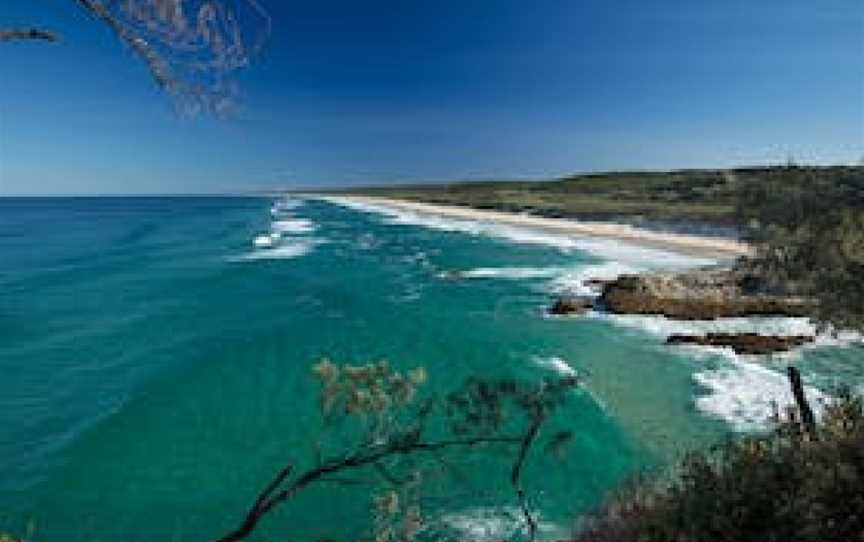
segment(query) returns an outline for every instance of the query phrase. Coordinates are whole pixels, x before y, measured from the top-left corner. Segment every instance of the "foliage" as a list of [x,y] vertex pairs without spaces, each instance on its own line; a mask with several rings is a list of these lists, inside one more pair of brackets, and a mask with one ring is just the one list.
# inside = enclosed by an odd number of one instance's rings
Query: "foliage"
[[405,425],[398,419],[413,404],[418,388],[426,382],[427,374],[422,367],[403,373],[393,369],[384,361],[365,365],[341,367],[325,358],[315,365],[312,370],[320,385],[320,411],[325,421],[332,422],[336,417],[345,416],[360,418],[368,425],[368,435],[372,441],[394,438],[395,433],[406,430]]
[[[346,481],[346,475],[359,476],[376,488],[371,496],[372,538],[377,542],[405,541],[413,538],[425,528],[422,501],[425,480],[442,472],[443,453],[481,451],[491,446],[516,448],[509,482],[523,513],[526,530],[533,537],[536,525],[527,495],[521,484],[522,468],[544,421],[566,400],[567,392],[577,385],[576,378],[547,379],[539,383],[528,383],[505,379],[490,380],[472,379],[443,399],[421,393],[428,376],[423,367],[401,372],[385,362],[341,366],[324,358],[311,369],[319,387],[319,405],[324,430],[316,446],[317,451],[312,467],[299,472],[293,464],[283,467],[259,494],[239,526],[218,540],[222,542],[242,540],[249,536],[265,516],[310,485],[326,482],[337,485]],[[559,451],[572,433],[558,432],[547,447]]]
[[541,385],[507,379],[481,379],[471,378],[460,389],[450,393],[447,397],[447,413],[452,431],[456,434],[493,434],[499,431],[514,411],[526,416],[529,421],[543,420],[566,400],[566,392],[576,386],[579,381],[573,375],[560,378],[546,378]]
[[864,419],[861,398],[843,392],[840,398],[826,406],[824,416],[815,435],[809,435],[792,415],[777,423],[776,429],[768,435],[732,441],[706,452],[693,453],[686,458],[672,481],[658,487],[639,481],[613,500],[586,522],[585,527],[570,542],[748,542],[783,542],[864,541]]
[[52,32],[43,29],[32,27],[26,28],[20,28],[0,29],[0,42],[20,40],[41,40],[49,42],[57,42],[58,36]]
[[[232,106],[236,89],[230,76],[248,65],[260,50],[270,33],[270,18],[257,0],[125,0],[121,2],[109,0],[78,0],[78,4],[103,24],[146,65],[157,85],[171,94],[181,112],[194,114],[203,111],[224,115]],[[58,41],[58,35],[52,31],[38,28],[0,29],[0,42],[16,40]]]
[[864,211],[864,172],[859,168],[838,168],[829,176],[825,169],[791,166],[766,172],[759,178],[740,186],[738,198],[738,213],[758,251],[756,260],[750,263],[766,281],[768,288],[785,288],[797,293],[815,298],[818,302],[817,317],[824,322],[841,326],[864,328]]
[[175,98],[184,112],[195,113],[203,109],[216,114],[223,114],[232,106],[235,90],[229,75],[246,66],[262,47],[270,32],[270,20],[265,10],[254,0],[126,0],[122,2],[109,2],[102,0],[78,0],[81,4],[112,30],[117,37],[134,51],[147,65],[155,81]]

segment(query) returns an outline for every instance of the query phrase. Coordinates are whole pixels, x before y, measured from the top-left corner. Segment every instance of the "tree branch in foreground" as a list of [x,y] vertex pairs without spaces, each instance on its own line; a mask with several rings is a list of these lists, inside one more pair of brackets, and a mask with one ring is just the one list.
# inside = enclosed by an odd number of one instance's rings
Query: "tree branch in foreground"
[[541,426],[546,418],[542,416],[538,416],[533,422],[525,436],[523,437],[518,455],[511,474],[511,483],[515,491],[525,520],[528,527],[530,540],[536,539],[537,524],[531,513],[528,501],[524,489],[521,484],[521,476],[526,458],[529,450],[539,432]]
[[806,397],[800,374],[796,367],[789,365],[787,369],[788,376],[793,395],[799,412],[801,417],[801,421],[805,431],[813,440],[818,438],[816,427],[815,415]]
[[[388,489],[387,493],[374,500],[378,515],[375,522],[375,539],[388,542],[412,540],[422,522],[419,505],[413,504],[424,469],[423,464],[409,460],[401,463],[400,458],[430,453],[432,461],[441,462],[438,452],[487,445],[508,445],[519,446],[510,470],[510,482],[515,492],[530,540],[535,540],[537,528],[522,482],[523,467],[542,426],[565,399],[565,394],[579,383],[574,375],[558,379],[547,378],[541,383],[529,383],[508,379],[493,380],[472,378],[440,403],[431,398],[421,401],[416,398],[417,389],[426,381],[426,372],[421,367],[404,373],[391,368],[386,362],[355,366],[340,366],[324,359],[312,368],[320,386],[319,404],[326,436],[338,436],[335,422],[360,421],[362,429],[357,442],[328,460],[322,460],[316,451],[315,467],[293,476],[293,465],[285,466],[260,492],[240,524],[216,542],[237,542],[250,536],[263,517],[307,487],[319,482],[338,482],[345,473],[368,466]],[[426,437],[427,422],[436,405],[446,406],[438,419],[446,432],[432,438]],[[391,519],[402,513],[401,532],[395,532]],[[513,425],[510,413],[516,413],[517,421]],[[404,465],[409,472],[398,472]]]
[[167,63],[153,46],[143,38],[139,36],[128,27],[122,24],[118,18],[113,15],[105,5],[97,0],[78,0],[81,6],[93,14],[110,28],[118,38],[133,49],[146,63],[152,76],[159,87],[171,91],[176,89],[177,82],[170,70]]
[[230,75],[247,66],[263,47],[271,32],[271,18],[257,0],[210,0],[203,2],[188,0],[126,0],[122,2],[103,0],[78,0],[78,4],[111,29],[117,38],[132,49],[145,63],[157,85],[174,97],[178,106],[194,115],[202,109],[219,115],[230,109],[236,90]]
[[[397,455],[404,455],[420,452],[433,452],[447,448],[462,447],[471,447],[484,444],[502,443],[513,444],[525,442],[525,438],[516,436],[505,436],[501,437],[479,437],[457,440],[449,440],[434,442],[397,442],[390,444],[379,450],[356,454],[348,457],[331,460],[302,474],[284,488],[277,492],[292,470],[291,466],[286,467],[274,478],[260,494],[248,512],[243,522],[234,530],[217,540],[217,542],[235,542],[246,539],[254,530],[265,515],[306,487],[325,478],[329,475],[374,464],[383,459]],[[520,454],[520,458],[524,458],[524,454]]]
[[35,27],[28,28],[0,29],[0,42],[20,40],[39,40],[51,42],[55,42],[59,41],[59,36],[53,32]]

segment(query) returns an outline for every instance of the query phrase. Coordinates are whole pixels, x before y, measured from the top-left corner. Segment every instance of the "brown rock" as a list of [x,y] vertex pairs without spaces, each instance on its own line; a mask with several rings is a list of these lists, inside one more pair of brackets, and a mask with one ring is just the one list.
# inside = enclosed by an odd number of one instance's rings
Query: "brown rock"
[[591,288],[597,290],[602,290],[608,283],[613,282],[613,279],[589,278],[583,281],[583,285]]
[[548,314],[559,315],[568,315],[585,313],[593,308],[593,299],[586,297],[563,297],[556,300],[548,310]]
[[637,275],[624,275],[604,285],[602,294],[599,300],[603,307],[611,312],[626,314],[655,314],[683,320],[706,320],[721,317],[733,317],[763,315],[798,316],[806,315],[810,306],[806,301],[796,297],[750,294],[750,284],[743,284],[744,278],[731,271],[714,269],[677,273],[664,273]]
[[696,345],[720,347],[731,347],[737,354],[756,355],[762,355],[779,352],[784,352],[811,342],[815,339],[811,336],[800,335],[790,336],[761,335],[754,333],[710,333],[706,335],[673,334],[667,339],[666,344],[673,345]]

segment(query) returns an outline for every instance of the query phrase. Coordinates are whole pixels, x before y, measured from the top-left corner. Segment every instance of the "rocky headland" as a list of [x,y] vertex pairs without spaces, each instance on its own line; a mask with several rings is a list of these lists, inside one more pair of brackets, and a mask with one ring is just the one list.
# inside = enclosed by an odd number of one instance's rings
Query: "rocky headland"
[[807,299],[795,296],[766,294],[760,287],[761,282],[756,276],[741,271],[725,269],[703,269],[679,273],[657,273],[634,275],[623,275],[603,285],[597,304],[609,312],[623,314],[663,315],[670,319],[686,320],[708,320],[725,317],[770,316],[807,316],[812,306]]
[[[599,295],[593,299],[580,296],[558,298],[549,309],[549,313],[555,315],[580,314],[592,309],[618,314],[655,315],[677,320],[713,320],[718,318],[767,316],[800,317],[809,315],[814,305],[806,298],[788,293],[768,293],[763,280],[756,274],[742,266],[731,268],[713,268],[676,272],[665,272],[624,275],[612,280],[588,279],[583,285],[595,289]],[[666,341],[671,345],[700,345],[732,348],[737,354],[760,355],[786,351],[813,341],[815,337],[800,335],[790,336],[757,334],[752,332],[737,333],[709,333],[705,335],[672,334]]]

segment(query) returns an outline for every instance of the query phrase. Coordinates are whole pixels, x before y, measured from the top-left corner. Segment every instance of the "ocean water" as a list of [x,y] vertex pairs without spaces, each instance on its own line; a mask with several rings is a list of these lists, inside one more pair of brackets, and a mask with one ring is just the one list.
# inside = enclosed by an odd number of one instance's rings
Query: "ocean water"
[[[811,330],[809,322],[793,319],[739,319],[681,324],[657,318],[594,314],[577,318],[548,318],[542,314],[551,296],[564,291],[587,292],[581,280],[639,270],[693,267],[713,262],[608,242],[570,239],[484,223],[446,220],[342,201],[283,197],[0,199],[0,530],[40,541],[210,540],[235,526],[262,486],[283,464],[309,465],[321,427],[309,366],[324,356],[345,364],[385,359],[398,368],[427,367],[429,393],[447,393],[471,376],[534,379],[576,371],[584,384],[550,423],[550,429],[571,429],[576,436],[562,458],[534,453],[527,467],[525,482],[548,539],[567,530],[622,480],[643,469],[662,469],[686,449],[717,441],[729,433],[761,430],[773,401],[789,401],[782,372],[786,358],[753,361],[721,350],[667,348],[662,339],[679,329]],[[430,483],[424,538],[440,540],[502,540],[519,534],[505,456],[468,454],[450,458],[455,476]],[[263,521],[255,540],[348,540],[369,527],[368,485],[311,489]],[[788,355],[801,366],[813,398],[830,396],[835,384],[864,382],[858,337],[822,337],[813,347]]]

